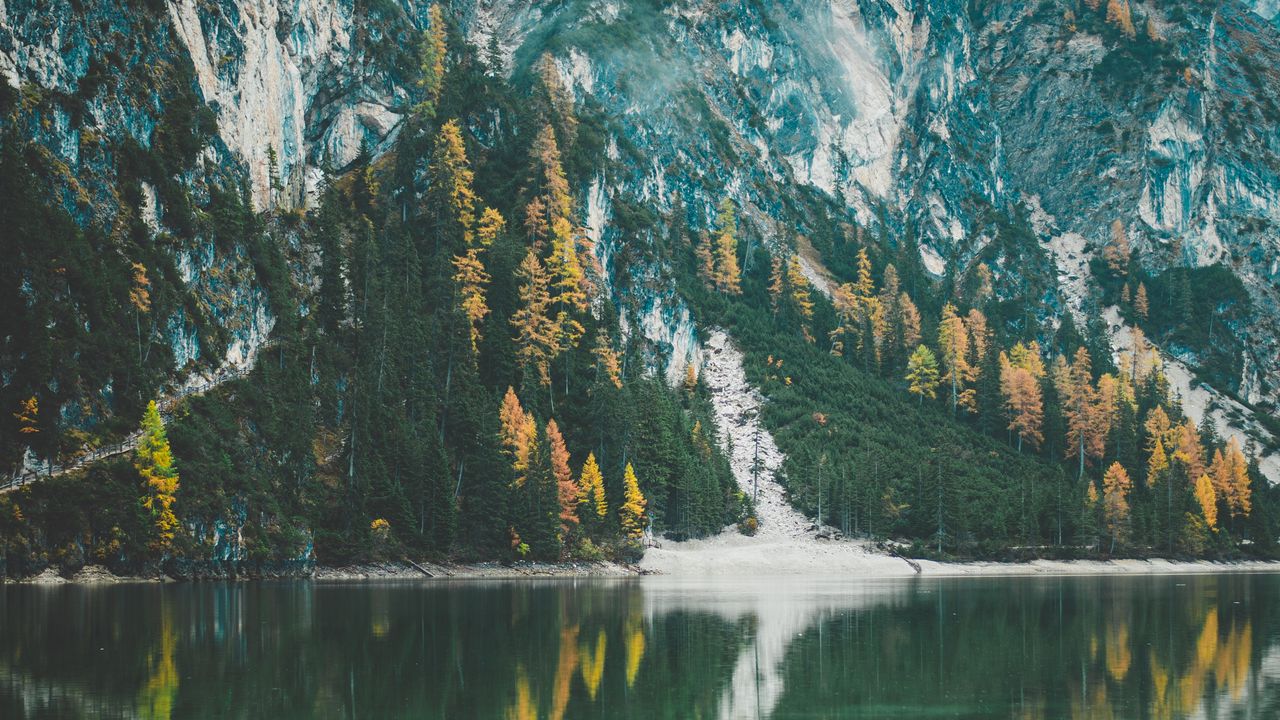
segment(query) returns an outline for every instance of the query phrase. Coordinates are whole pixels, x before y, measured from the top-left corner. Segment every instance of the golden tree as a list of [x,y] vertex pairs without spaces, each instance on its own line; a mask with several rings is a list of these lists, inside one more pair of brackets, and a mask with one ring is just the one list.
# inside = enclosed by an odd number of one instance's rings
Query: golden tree
[[1034,352],[1019,342],[1012,350],[1010,355],[1000,353],[1000,383],[1010,421],[1008,428],[1017,434],[1019,453],[1025,440],[1037,448],[1043,440],[1043,399],[1040,383],[1044,370],[1039,358],[1038,346],[1033,342]]
[[979,263],[975,271],[975,278],[974,303],[980,305],[984,303],[994,295],[993,274],[989,266],[985,263]]
[[1213,482],[1209,476],[1202,474],[1195,483],[1195,496],[1200,507],[1207,526],[1211,529],[1217,528],[1217,495],[1214,489]]
[[428,171],[431,181],[426,199],[431,211],[441,220],[442,226],[456,242],[459,238],[464,246],[469,247],[473,244],[473,233],[476,220],[476,196],[473,189],[474,174],[470,168],[466,153],[461,127],[457,120],[450,120],[443,125],[437,135],[428,166]]
[[1106,421],[1109,411],[1099,400],[1099,396],[1092,382],[1091,360],[1085,347],[1079,347],[1070,366],[1060,361],[1055,367],[1054,380],[1062,402],[1062,409],[1066,427],[1067,455],[1077,455],[1079,465],[1078,478],[1083,478],[1086,457],[1100,458],[1105,449],[1105,442],[1109,426]]
[[732,199],[724,198],[719,207],[717,221],[718,229],[715,234],[714,247],[715,270],[713,275],[716,288],[723,293],[734,295],[741,294],[740,273],[737,257],[737,226]]
[[155,401],[150,401],[141,422],[141,434],[135,454],[134,466],[143,480],[142,507],[150,513],[153,526],[153,537],[149,544],[153,551],[164,553],[172,547],[178,522],[172,507],[175,501],[179,483],[179,475],[173,464],[173,458],[164,425]]
[[1165,474],[1169,467],[1169,462],[1167,454],[1164,448],[1163,440],[1157,438],[1154,443],[1150,451],[1147,465],[1148,469],[1147,482],[1148,487],[1154,487],[1159,484],[1165,476]]
[[1126,537],[1129,517],[1128,495],[1133,485],[1127,472],[1119,462],[1114,462],[1103,476],[1103,486],[1104,518],[1107,529],[1112,539],[1112,545]]
[[1236,438],[1231,437],[1225,451],[1216,451],[1210,470],[1218,497],[1224,501],[1233,517],[1248,516],[1251,511],[1251,491],[1248,470],[1248,461],[1244,455]]
[[944,305],[938,331],[938,342],[941,352],[942,381],[950,387],[951,407],[954,415],[961,404],[966,404],[965,397],[966,392],[964,385],[969,374],[968,361],[969,337],[963,320],[957,313],[956,307],[949,302]]
[[685,372],[683,382],[683,387],[686,393],[693,394],[697,387],[698,381],[698,370],[694,362],[687,362],[685,368]]
[[602,476],[593,453],[589,453],[581,473],[579,484],[585,494],[588,506],[595,514],[597,519],[603,520],[608,515],[608,508]]
[[1172,431],[1177,437],[1173,458],[1181,463],[1187,471],[1187,477],[1197,479],[1206,473],[1206,468],[1203,449],[1200,442],[1196,426],[1192,420],[1188,419]]
[[536,372],[540,386],[550,387],[550,364],[560,351],[560,329],[549,315],[551,300],[548,288],[549,279],[541,263],[531,248],[517,271],[517,275],[521,280],[519,292],[520,306],[509,320],[516,331],[517,360],[524,373]]
[[962,402],[970,412],[977,412],[977,392],[973,389],[981,378],[981,373],[986,361],[991,335],[985,315],[975,308],[970,310],[965,319],[965,329],[968,334],[968,354],[966,359],[965,378],[971,389],[962,395]]
[[1118,219],[1111,224],[1111,241],[1103,248],[1103,257],[1111,271],[1119,275],[1127,275],[1131,254],[1131,250],[1124,224]]
[[631,539],[639,539],[643,534],[647,523],[645,514],[647,502],[641,491],[632,465],[627,463],[624,474],[624,503],[619,510],[622,528],[625,536]]
[[596,360],[595,366],[597,373],[607,379],[618,390],[623,389],[619,353],[612,347],[607,330],[601,328],[598,333],[592,353]]
[[19,426],[18,432],[24,435],[31,435],[40,433],[38,425],[39,408],[37,399],[34,395],[20,402],[18,411],[12,414]]
[[442,85],[445,71],[444,64],[447,52],[445,22],[439,5],[433,3],[428,12],[428,28],[424,31],[420,54],[420,78],[418,83],[423,92],[423,100],[413,109],[416,115],[428,118],[434,116]]
[[513,388],[509,385],[499,410],[499,417],[502,445],[508,456],[516,473],[516,486],[523,485],[528,467],[530,453],[536,436],[536,425],[531,415],[525,412]]
[[771,255],[771,266],[770,279],[768,288],[772,310],[776,313],[779,309],[786,291],[786,275],[784,270],[785,266],[783,258],[779,255]]
[[901,335],[902,349],[905,350],[919,343],[921,336],[921,317],[917,307],[905,291],[899,294],[899,304],[902,330]]
[[1114,25],[1129,38],[1136,38],[1136,29],[1132,20],[1130,6],[1127,0],[1108,0],[1106,14],[1106,22]]
[[481,339],[481,324],[484,318],[489,312],[485,294],[490,278],[479,255],[480,249],[472,247],[463,254],[456,256],[452,261],[455,268],[454,280],[458,288],[460,307],[468,322],[471,348],[474,353],[478,350],[478,344]]
[[872,275],[872,265],[865,248],[859,248],[857,260],[857,278],[853,286],[854,301],[860,305],[865,306],[873,296],[875,290]]
[[715,264],[712,253],[712,241],[706,233],[702,233],[695,249],[695,253],[698,261],[698,275],[708,289],[713,289],[717,288]]
[[1147,320],[1149,313],[1149,302],[1146,288],[1144,283],[1139,283],[1134,303],[1134,308],[1136,315],[1144,321]]
[[[811,294],[809,281],[804,274],[798,258],[793,255],[788,261],[786,270],[787,284],[790,289],[790,299],[805,324],[812,318],[814,305]],[[802,328],[806,339],[812,342],[813,338],[809,331],[808,325],[804,324]]]

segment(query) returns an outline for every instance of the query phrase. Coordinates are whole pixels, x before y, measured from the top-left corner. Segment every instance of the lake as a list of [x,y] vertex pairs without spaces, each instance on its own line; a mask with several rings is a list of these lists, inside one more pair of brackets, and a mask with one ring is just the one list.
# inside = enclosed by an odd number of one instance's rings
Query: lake
[[383,584],[281,583],[0,587],[0,718],[487,718],[519,720],[575,718],[1081,718],[1280,717],[1280,575],[1225,574],[1181,576],[964,578],[828,581],[801,579],[695,581],[663,578],[403,582]]

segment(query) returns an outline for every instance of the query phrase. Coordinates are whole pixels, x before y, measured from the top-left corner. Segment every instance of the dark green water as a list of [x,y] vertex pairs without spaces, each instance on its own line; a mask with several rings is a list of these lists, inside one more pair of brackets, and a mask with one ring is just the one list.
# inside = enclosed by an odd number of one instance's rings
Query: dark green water
[[1152,576],[1148,577],[931,579],[825,582],[796,580],[683,582],[670,579],[356,585],[296,583],[153,586],[0,588],[0,718],[487,718],[521,720],[571,718],[1280,718],[1280,575]]

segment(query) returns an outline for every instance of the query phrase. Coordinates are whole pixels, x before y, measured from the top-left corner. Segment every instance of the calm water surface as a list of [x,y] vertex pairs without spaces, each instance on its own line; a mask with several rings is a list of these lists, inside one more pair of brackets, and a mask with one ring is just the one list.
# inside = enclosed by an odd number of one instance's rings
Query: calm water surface
[[1275,575],[1141,577],[917,579],[849,582],[800,580],[691,582],[666,578],[357,585],[297,583],[154,586],[0,588],[0,718],[487,718],[519,720],[575,718],[1268,718],[1280,718],[1280,576]]

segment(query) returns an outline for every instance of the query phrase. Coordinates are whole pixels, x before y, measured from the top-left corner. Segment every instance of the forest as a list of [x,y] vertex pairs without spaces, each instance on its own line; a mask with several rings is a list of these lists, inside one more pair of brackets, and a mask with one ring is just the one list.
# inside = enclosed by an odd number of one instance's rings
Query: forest
[[[700,328],[726,327],[747,356],[749,378],[767,397],[766,420],[787,457],[781,480],[795,505],[821,523],[937,558],[1271,555],[1280,512],[1250,448],[1191,421],[1170,392],[1153,339],[1208,349],[1207,373],[1230,377],[1239,358],[1224,337],[1251,309],[1238,280],[1224,267],[1149,273],[1135,258],[1119,222],[1093,271],[1134,332],[1133,348],[1114,359],[1100,313],[1042,312],[1054,282],[1051,266],[1020,213],[991,213],[988,255],[931,276],[911,228],[861,227],[837,204],[814,201],[802,234],[774,237],[760,213],[726,196],[712,219],[681,203],[662,217],[635,198],[618,199],[622,255],[609,278],[582,223],[582,189],[604,155],[606,119],[592,106],[575,103],[549,56],[508,77],[498,48],[474,48],[437,7],[427,33],[408,39],[402,65],[416,77],[414,102],[392,147],[330,171],[311,210],[254,209],[243,176],[207,170],[194,194],[173,179],[195,175],[196,159],[212,140],[212,119],[193,93],[192,69],[179,63],[165,85],[168,107],[149,149],[126,140],[95,149],[113,169],[123,210],[110,222],[94,219],[87,204],[39,191],[50,183],[74,195],[76,180],[23,131],[77,98],[1,89],[0,225],[10,229],[0,300],[4,357],[18,368],[0,389],[0,454],[11,467],[62,461],[137,433],[137,450],[0,495],[0,530],[9,574],[95,562],[126,570],[162,566],[187,575],[421,556],[466,560],[636,560],[649,531],[677,541],[751,525],[753,511],[719,446],[708,393],[692,364],[674,387],[656,370],[666,363],[639,337],[634,309],[613,301],[603,286],[625,282],[629,256],[646,251],[627,240],[653,234]],[[172,252],[199,241],[231,272],[259,286],[275,322],[250,374],[168,408],[158,405],[176,358],[165,320],[180,314],[200,347],[225,348],[233,341],[221,321],[248,301],[232,292],[233,278],[211,273],[196,296]],[[152,233],[141,211],[144,183],[159,195],[165,231]],[[829,297],[805,269],[831,274]]]

